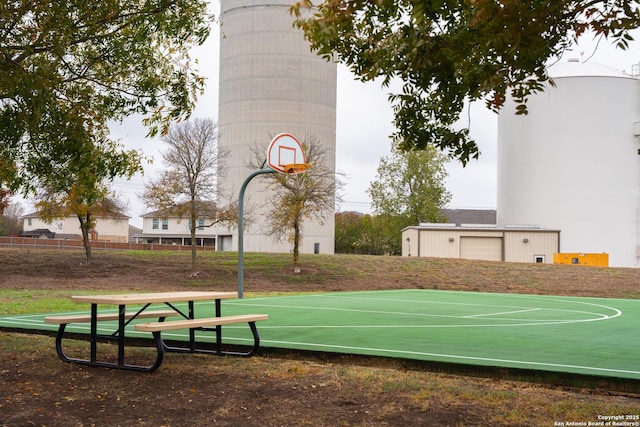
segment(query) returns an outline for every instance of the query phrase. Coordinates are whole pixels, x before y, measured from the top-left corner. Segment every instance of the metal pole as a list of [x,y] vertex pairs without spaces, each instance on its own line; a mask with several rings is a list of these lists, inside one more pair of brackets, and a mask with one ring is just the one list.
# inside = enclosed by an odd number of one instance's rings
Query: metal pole
[[238,216],[238,298],[243,298],[244,274],[243,234],[244,222],[243,218],[244,212],[244,196],[246,188],[251,180],[258,175],[277,172],[276,170],[269,168],[264,168],[255,171],[246,178],[241,187],[239,195]]

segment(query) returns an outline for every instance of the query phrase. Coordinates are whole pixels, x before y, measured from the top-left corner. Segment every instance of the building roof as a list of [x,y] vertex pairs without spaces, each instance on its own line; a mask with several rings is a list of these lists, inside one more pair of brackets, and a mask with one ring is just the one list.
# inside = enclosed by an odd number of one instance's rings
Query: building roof
[[503,226],[499,227],[495,224],[466,224],[458,225],[450,223],[422,223],[417,226],[410,226],[406,227],[401,230],[403,232],[407,230],[428,230],[432,231],[436,230],[451,231],[477,231],[484,232],[489,231],[512,232],[530,232],[535,233],[539,232],[546,233],[560,233],[560,230],[556,229],[549,229],[531,225],[507,226]]
[[576,77],[613,77],[632,78],[631,75],[619,69],[602,64],[586,62],[581,62],[576,58],[572,58],[567,61],[559,62],[554,64],[548,68],[547,72],[551,78]]
[[496,209],[442,209],[441,213],[447,218],[447,222],[458,225],[465,224],[486,224],[495,225],[497,222]]
[[56,233],[51,231],[48,229],[35,229],[33,230],[24,231],[20,232],[20,237],[39,237],[44,235],[45,236],[49,238],[54,238],[56,235]]
[[130,224],[129,225],[128,234],[130,239],[131,238],[135,235],[142,233],[142,229],[134,226]]
[[[189,201],[173,207],[154,211],[143,214],[141,218],[164,218],[183,217],[188,210]],[[198,209],[200,216],[215,217],[217,205],[212,201],[203,201],[199,202]]]
[[[127,218],[127,219],[132,218],[120,212],[115,212],[115,213],[96,215],[94,216],[97,218],[122,218],[120,219]],[[20,219],[33,218],[41,218],[41,216],[39,212],[31,212],[20,217]],[[73,215],[67,215],[66,218],[75,218],[75,216]]]

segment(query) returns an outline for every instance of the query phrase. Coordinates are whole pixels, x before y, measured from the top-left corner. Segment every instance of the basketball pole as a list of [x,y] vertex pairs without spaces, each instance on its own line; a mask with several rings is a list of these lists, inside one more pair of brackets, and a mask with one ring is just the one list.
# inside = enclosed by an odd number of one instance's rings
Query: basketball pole
[[251,180],[258,175],[279,172],[269,167],[264,168],[264,167],[255,171],[246,178],[241,187],[239,195],[238,214],[238,298],[243,299],[244,275],[244,265],[243,240],[244,222],[243,218],[244,214],[244,196],[246,188]]

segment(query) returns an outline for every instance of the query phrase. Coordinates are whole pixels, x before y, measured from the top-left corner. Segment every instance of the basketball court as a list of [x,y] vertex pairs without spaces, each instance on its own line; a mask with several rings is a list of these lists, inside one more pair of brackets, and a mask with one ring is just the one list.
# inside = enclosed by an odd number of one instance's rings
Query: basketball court
[[[325,352],[380,356],[441,362],[547,371],[635,379],[640,379],[640,301],[633,300],[421,290],[406,290],[362,292],[344,292],[261,297],[224,301],[222,314],[267,313],[270,319],[258,325],[262,347],[309,350]],[[51,330],[58,328],[43,322],[44,314],[0,317],[0,327]],[[242,344],[252,339],[246,325],[224,327],[224,343]],[[71,333],[88,333],[89,324],[70,324],[66,330]],[[196,305],[196,317],[213,315],[213,307]],[[186,330],[162,334],[165,339],[183,340]],[[132,330],[130,336],[148,337]],[[210,338],[203,333],[199,337],[205,342]],[[56,354],[52,341],[52,358]]]

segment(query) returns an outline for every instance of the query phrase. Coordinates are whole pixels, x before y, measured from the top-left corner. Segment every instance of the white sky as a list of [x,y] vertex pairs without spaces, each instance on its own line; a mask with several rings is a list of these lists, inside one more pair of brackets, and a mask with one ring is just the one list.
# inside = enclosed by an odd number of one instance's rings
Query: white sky
[[[338,72],[336,161],[338,171],[346,174],[343,201],[339,209],[343,211],[352,210],[370,213],[370,200],[367,193],[370,183],[375,179],[380,159],[390,153],[390,136],[392,132],[392,108],[386,97],[392,89],[384,88],[377,82],[363,83],[355,80],[344,66],[339,65]],[[448,164],[447,188],[452,195],[450,208],[496,208],[496,174],[497,116],[486,109],[482,103],[471,106],[471,134],[480,147],[481,155],[479,161],[472,161],[464,168],[458,163]],[[147,211],[138,198],[144,187],[144,181],[162,167],[159,154],[164,148],[160,140],[145,138],[146,130],[141,124],[139,116],[111,126],[112,137],[119,140],[128,148],[142,149],[144,155],[155,158],[154,164],[145,166],[145,177],[137,176],[130,181],[116,180],[113,188],[122,200],[128,203],[128,213],[131,217],[130,224],[141,227],[143,222],[140,216]],[[206,91],[200,98],[193,116],[217,120],[219,32],[216,26],[206,44],[192,52],[199,62],[200,71],[207,79]],[[640,44],[635,43],[629,51],[620,51],[610,46],[610,42],[603,40],[589,61],[608,65],[630,72],[632,64],[640,63]],[[593,54],[596,44],[591,40],[585,40],[580,46],[565,56],[564,60],[570,57],[587,58]],[[635,38],[640,41],[640,31],[635,31]],[[265,140],[265,149],[269,142]],[[26,210],[32,209],[26,204]]]

